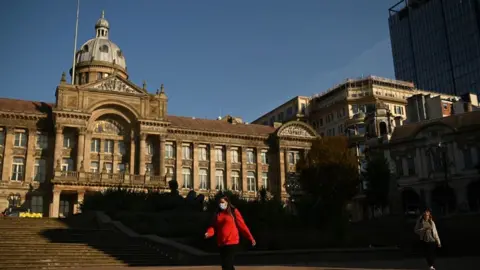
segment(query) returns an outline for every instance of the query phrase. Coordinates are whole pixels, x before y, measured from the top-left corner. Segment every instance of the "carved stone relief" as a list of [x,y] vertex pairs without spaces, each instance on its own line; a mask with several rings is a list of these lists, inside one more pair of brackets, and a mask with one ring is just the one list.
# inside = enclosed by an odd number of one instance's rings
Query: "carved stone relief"
[[97,85],[93,86],[94,89],[98,89],[106,91],[120,92],[125,93],[139,94],[141,92],[139,92],[130,86],[126,84],[117,78],[116,77],[112,77],[112,78]]
[[208,168],[209,166],[209,162],[207,161],[199,161],[199,167],[201,167]]
[[182,160],[182,166],[191,167],[193,163],[192,164],[192,160]]
[[219,169],[221,169],[225,168],[225,163],[223,162],[215,162],[215,167]]
[[13,148],[13,155],[20,155],[18,156],[22,155],[21,156],[25,155],[26,151],[26,149],[24,148]]
[[234,170],[240,170],[241,168],[241,163],[232,163],[231,165],[231,169]]
[[280,132],[279,136],[301,137],[304,138],[311,138],[315,136],[313,136],[306,131],[303,127],[295,125],[293,125],[287,127]]
[[174,166],[175,164],[175,159],[166,159],[165,161],[165,165]]
[[246,169],[250,171],[252,170],[256,170],[256,164],[247,164]]

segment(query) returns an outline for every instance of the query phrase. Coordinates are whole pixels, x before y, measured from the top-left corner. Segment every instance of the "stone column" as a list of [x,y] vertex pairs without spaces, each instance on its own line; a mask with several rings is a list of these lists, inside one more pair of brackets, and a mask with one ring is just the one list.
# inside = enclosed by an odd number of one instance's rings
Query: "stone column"
[[63,126],[59,125],[57,125],[56,128],[55,146],[54,155],[54,170],[57,165],[57,164],[59,161],[61,165],[62,154],[63,146]]
[[29,129],[28,132],[27,151],[25,169],[25,182],[33,182],[34,174],[35,154],[35,147],[36,129]]
[[180,141],[176,141],[175,146],[176,144],[175,155],[176,155],[175,162],[175,179],[177,182],[179,186],[179,190],[180,189],[183,187],[182,170],[182,142]]
[[77,202],[74,206],[74,214],[82,213],[81,212],[81,204],[83,203],[84,199],[85,192],[83,191],[78,191],[77,196]]
[[80,169],[81,165],[84,160],[85,139],[85,129],[83,128],[79,128],[78,133],[77,158],[76,162],[77,164],[76,168],[77,172],[81,170]]
[[195,190],[199,189],[200,184],[199,179],[199,159],[198,144],[196,143],[192,143],[193,153],[193,157],[192,155],[193,160],[192,173],[192,188]]
[[3,166],[2,175],[3,181],[8,181],[12,178],[11,171],[12,167],[13,157],[14,133],[14,128],[12,127],[6,127],[5,147],[4,151],[3,162]]
[[467,212],[469,209],[468,197],[467,190],[467,185],[464,183],[458,183],[453,186],[455,193],[457,208],[459,210],[462,212]]
[[139,163],[139,175],[145,175],[146,171],[145,170],[146,166],[145,161],[146,148],[147,148],[146,144],[147,134],[143,133],[142,133],[140,137],[140,144]]
[[100,139],[100,143],[99,160],[99,172],[102,172],[103,174],[104,162],[105,158],[103,157],[107,154],[104,152],[105,146],[105,139]]
[[90,166],[91,160],[90,158],[91,146],[92,132],[90,131],[86,131],[85,133],[85,137],[84,150],[83,154],[84,168],[85,172],[90,172]]
[[225,146],[225,165],[226,163],[225,169],[226,185],[226,189],[228,190],[232,190],[233,185],[231,177],[231,157],[232,155],[230,146]]
[[57,190],[54,190],[53,193],[53,197],[52,204],[51,208],[50,217],[54,218],[58,218],[59,216],[60,198],[61,191]]
[[159,174],[162,180],[165,178],[165,139],[164,137],[160,137],[160,141],[159,158]]
[[417,177],[420,178],[422,177],[424,168],[423,160],[421,156],[421,153],[420,148],[416,148],[415,152],[415,156],[414,163]]
[[[455,163],[454,161],[456,171],[459,172],[464,170],[465,165],[461,149],[459,147],[457,142],[454,142],[453,145],[454,155]],[[451,157],[450,158],[451,160]]]
[[247,149],[246,147],[242,147],[241,150],[241,189],[243,193],[249,192],[248,191],[247,186],[248,188],[247,181]]
[[113,174],[117,174],[118,173],[117,171],[119,160],[120,155],[119,154],[119,142],[118,140],[114,140],[114,147],[112,157],[112,172]]
[[256,151],[256,191],[260,191],[258,190],[263,186],[262,177],[262,166],[261,153],[262,149],[258,147],[257,147],[255,151]]
[[131,141],[130,146],[130,156],[129,173],[132,175],[136,174],[135,173],[135,166],[136,168],[135,159],[135,150],[136,146],[134,133],[132,131],[130,138]]
[[209,160],[210,160],[209,164],[209,168],[210,188],[211,191],[216,190],[216,176],[215,178],[216,169],[215,162],[216,164],[215,157],[215,146],[214,144],[210,144],[209,147],[209,152],[210,150],[209,156]]
[[279,186],[278,190],[283,200],[283,197],[286,193],[285,184],[287,175],[286,174],[288,167],[288,149],[284,148],[280,148],[279,154],[279,158],[280,170],[279,169],[280,177]]
[[422,169],[422,173],[421,177],[423,178],[427,178],[429,174],[429,165],[427,164],[431,164],[430,158],[428,155],[427,157],[426,148],[425,149],[424,147],[420,149],[421,158],[423,166]]

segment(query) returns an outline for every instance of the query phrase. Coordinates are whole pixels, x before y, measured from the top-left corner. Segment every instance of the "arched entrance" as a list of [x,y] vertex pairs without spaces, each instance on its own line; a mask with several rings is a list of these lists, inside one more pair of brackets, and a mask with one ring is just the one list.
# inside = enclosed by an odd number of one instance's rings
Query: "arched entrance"
[[438,185],[432,192],[432,208],[435,212],[443,214],[447,214],[453,212],[456,208],[456,200],[454,191],[451,187],[444,185]]
[[412,188],[408,188],[403,190],[401,194],[404,213],[407,215],[417,215],[419,212],[421,206],[421,202],[419,194],[416,193],[415,190],[411,189]]
[[480,209],[480,180],[476,180],[478,181],[471,182],[467,187],[467,194],[468,202],[470,210],[475,211],[479,211]]

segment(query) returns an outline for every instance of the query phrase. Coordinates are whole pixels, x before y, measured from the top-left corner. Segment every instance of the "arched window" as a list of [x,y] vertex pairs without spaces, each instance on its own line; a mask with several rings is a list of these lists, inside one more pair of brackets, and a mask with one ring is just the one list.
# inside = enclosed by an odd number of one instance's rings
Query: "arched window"
[[89,50],[89,49],[88,45],[84,45],[82,49],[84,53],[85,52],[88,52]]
[[124,133],[123,127],[117,122],[113,120],[109,119],[105,119],[107,120],[99,120],[95,122],[94,132],[115,135],[123,135]]
[[108,53],[109,49],[107,45],[103,45],[99,48],[100,52],[103,52]]

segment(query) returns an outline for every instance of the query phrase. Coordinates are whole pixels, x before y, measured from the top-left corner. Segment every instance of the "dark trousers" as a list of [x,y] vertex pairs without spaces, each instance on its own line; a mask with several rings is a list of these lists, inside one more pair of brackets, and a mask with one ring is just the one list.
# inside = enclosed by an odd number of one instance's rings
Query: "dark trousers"
[[234,263],[235,252],[237,247],[237,245],[228,245],[220,247],[220,251],[221,261],[222,270],[235,270]]
[[437,244],[434,242],[426,242],[422,241],[424,251],[424,255],[426,260],[428,264],[428,266],[434,266],[435,262],[435,255]]

